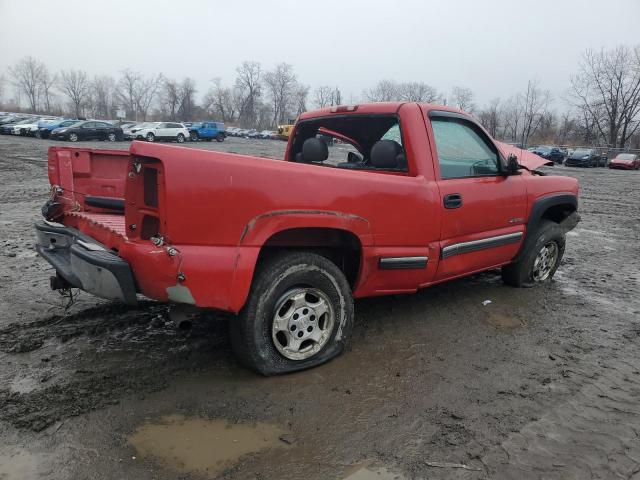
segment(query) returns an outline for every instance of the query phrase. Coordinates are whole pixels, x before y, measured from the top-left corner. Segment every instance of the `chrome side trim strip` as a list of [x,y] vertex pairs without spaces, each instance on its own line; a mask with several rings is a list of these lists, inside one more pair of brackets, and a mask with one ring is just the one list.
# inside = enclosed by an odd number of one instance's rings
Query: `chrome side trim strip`
[[427,267],[428,257],[424,256],[418,256],[416,257],[384,257],[379,259],[379,268],[384,270],[407,269],[422,269]]
[[441,252],[441,258],[444,259],[452,256],[505,245],[519,242],[523,235],[523,232],[517,232],[515,233],[507,234],[483,239],[466,242],[457,243],[443,248]]

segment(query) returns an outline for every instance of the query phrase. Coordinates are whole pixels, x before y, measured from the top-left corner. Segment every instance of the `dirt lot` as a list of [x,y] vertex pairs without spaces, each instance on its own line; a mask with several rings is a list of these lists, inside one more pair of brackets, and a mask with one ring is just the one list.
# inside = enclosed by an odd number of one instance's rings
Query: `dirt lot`
[[[47,196],[46,149],[52,142],[2,136],[0,140],[0,396],[0,479],[28,478],[157,479],[187,478],[264,479],[427,479],[531,479],[640,478],[640,172],[554,168],[548,171],[580,178],[582,223],[569,235],[566,256],[554,282],[544,288],[515,289],[504,286],[495,271],[425,290],[415,295],[364,300],[356,303],[356,326],[351,350],[331,363],[311,371],[277,378],[260,378],[236,365],[227,338],[227,316],[206,313],[194,319],[191,329],[179,330],[168,320],[166,308],[150,301],[133,310],[81,294],[67,311],[64,299],[48,288],[49,267],[34,254],[32,224]],[[224,144],[206,143],[193,146],[281,158],[283,142],[229,139]]]

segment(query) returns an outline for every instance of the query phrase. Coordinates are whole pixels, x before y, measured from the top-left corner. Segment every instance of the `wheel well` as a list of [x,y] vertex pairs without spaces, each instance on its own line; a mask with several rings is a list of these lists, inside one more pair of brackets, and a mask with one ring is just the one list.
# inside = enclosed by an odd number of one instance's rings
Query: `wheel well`
[[560,204],[554,205],[546,209],[541,218],[553,221],[556,223],[560,223],[568,217],[572,213],[576,210],[575,206],[570,204]]
[[358,276],[361,261],[362,247],[358,237],[349,231],[339,229],[307,227],[309,228],[297,228],[281,231],[271,236],[262,246],[259,254],[258,263],[275,254],[283,251],[310,251],[328,258],[344,273],[351,287],[355,286]]

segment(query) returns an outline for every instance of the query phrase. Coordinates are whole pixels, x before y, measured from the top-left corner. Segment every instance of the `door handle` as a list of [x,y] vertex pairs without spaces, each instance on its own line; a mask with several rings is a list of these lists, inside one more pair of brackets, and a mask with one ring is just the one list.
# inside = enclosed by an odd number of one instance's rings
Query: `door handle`
[[460,194],[455,193],[453,194],[449,194],[444,196],[443,202],[446,209],[455,209],[461,207],[463,202]]

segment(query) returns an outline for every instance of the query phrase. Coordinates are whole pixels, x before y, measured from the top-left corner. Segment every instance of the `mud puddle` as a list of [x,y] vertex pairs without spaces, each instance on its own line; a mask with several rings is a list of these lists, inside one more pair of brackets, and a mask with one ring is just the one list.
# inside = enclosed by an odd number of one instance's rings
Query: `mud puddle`
[[26,480],[36,478],[38,471],[36,458],[31,454],[25,450],[21,449],[2,449],[0,452],[0,480]]
[[391,472],[385,468],[380,468],[376,469],[368,467],[356,467],[357,470],[348,472],[348,473],[344,480],[406,480],[406,477]]
[[162,418],[160,422],[142,425],[128,440],[135,449],[140,457],[153,459],[178,471],[186,473],[196,472],[213,478],[238,461],[241,457],[273,448],[285,448],[289,446],[279,439],[287,432],[273,425],[261,423],[251,425],[243,424],[230,424],[226,420],[214,419],[189,418],[179,415],[170,415]]
[[496,328],[507,329],[517,328],[519,327],[526,326],[526,322],[510,315],[498,312],[489,312],[486,316],[485,321],[490,325]]

